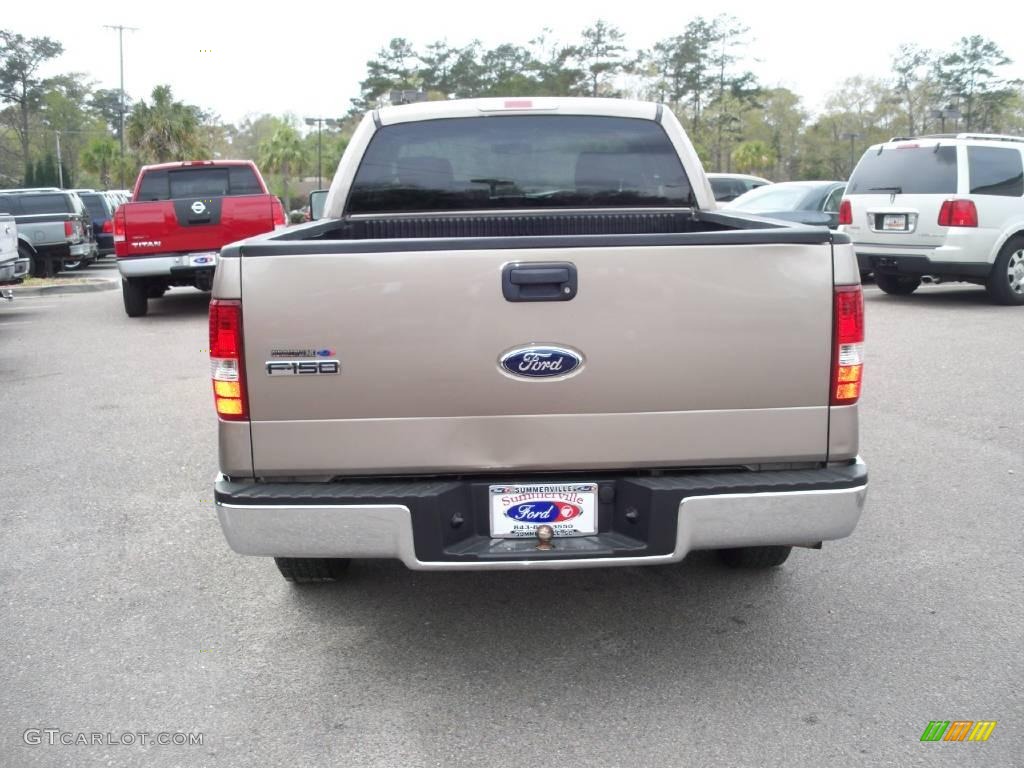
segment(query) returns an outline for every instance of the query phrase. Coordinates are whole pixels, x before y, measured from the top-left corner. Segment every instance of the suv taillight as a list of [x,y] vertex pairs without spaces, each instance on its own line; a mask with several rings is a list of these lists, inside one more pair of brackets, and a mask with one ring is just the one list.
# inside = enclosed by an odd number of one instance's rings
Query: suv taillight
[[272,199],[273,219],[273,224],[275,228],[279,226],[285,226],[286,222],[283,204],[276,198]]
[[978,222],[977,208],[972,200],[959,200],[953,199],[944,201],[939,212],[938,221],[939,226],[958,227],[978,227]]
[[830,388],[830,401],[832,405],[849,405],[857,402],[861,394],[863,359],[863,344],[865,336],[863,293],[860,285],[853,286],[836,286],[834,297],[834,341],[832,374]]
[[841,201],[838,216],[838,225],[850,225],[853,223],[852,212],[852,207],[850,201],[846,199]]
[[108,219],[103,222],[101,230],[104,233],[111,233],[113,230],[113,221],[110,219]]
[[248,419],[242,350],[242,335],[241,304],[239,300],[227,300],[215,299],[210,302],[209,325],[209,334],[211,369],[216,411],[221,419],[239,421]]
[[121,242],[125,241],[126,233],[126,218],[123,206],[119,206],[115,213],[113,223],[114,242]]

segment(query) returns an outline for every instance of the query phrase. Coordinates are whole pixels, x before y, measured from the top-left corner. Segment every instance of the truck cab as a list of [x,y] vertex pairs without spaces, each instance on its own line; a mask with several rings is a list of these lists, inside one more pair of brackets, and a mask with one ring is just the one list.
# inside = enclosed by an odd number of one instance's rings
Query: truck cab
[[247,161],[219,161],[204,160],[160,164],[142,167],[130,201],[118,207],[114,215],[113,241],[122,283],[124,307],[128,317],[140,317],[148,312],[148,300],[161,297],[171,286],[191,286],[207,292],[211,288],[220,249],[229,243],[286,226],[284,211],[279,200],[268,192],[265,182],[254,163]]

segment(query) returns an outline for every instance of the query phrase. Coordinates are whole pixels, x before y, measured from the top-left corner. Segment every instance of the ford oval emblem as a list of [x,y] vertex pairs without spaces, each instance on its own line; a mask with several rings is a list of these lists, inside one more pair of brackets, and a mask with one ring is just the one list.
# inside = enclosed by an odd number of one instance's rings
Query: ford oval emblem
[[582,356],[575,352],[561,347],[535,346],[515,349],[504,354],[499,361],[502,369],[513,376],[525,378],[551,378],[564,377],[579,368],[583,361]]
[[582,513],[582,508],[578,505],[562,501],[540,500],[517,504],[506,509],[504,514],[511,519],[519,522],[538,523],[549,523],[564,522],[579,517]]

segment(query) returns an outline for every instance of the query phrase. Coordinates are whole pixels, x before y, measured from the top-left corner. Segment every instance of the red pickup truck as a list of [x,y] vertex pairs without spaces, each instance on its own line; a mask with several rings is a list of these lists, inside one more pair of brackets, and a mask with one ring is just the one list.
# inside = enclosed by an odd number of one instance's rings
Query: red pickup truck
[[170,286],[190,286],[210,291],[220,249],[226,244],[285,227],[285,212],[279,199],[270,194],[256,165],[249,161],[204,160],[158,164],[142,167],[131,200],[117,208],[114,220],[115,253],[122,280],[124,308],[130,318],[147,314],[149,298],[160,298]]

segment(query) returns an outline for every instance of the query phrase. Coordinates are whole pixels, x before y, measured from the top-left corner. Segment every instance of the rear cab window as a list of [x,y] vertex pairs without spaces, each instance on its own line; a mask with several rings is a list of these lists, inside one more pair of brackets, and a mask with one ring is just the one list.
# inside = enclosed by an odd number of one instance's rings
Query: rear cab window
[[201,166],[188,168],[149,171],[144,174],[140,185],[138,197],[139,201],[157,201],[188,198],[202,198],[264,194],[263,190],[255,173],[250,166]]
[[666,132],[655,121],[632,118],[558,115],[519,115],[441,119],[397,124],[380,128],[371,139],[355,176],[346,207],[346,214],[374,214],[501,209],[547,209],[580,207],[687,207],[692,205],[692,188]]
[[854,171],[846,191],[845,195],[865,194],[956,194],[958,166],[956,146],[943,144],[927,146],[906,145],[880,149],[869,149],[861,159]]
[[70,201],[72,196],[65,194],[28,194],[21,195],[19,200],[21,211],[24,215],[54,213],[73,213],[77,212]]

